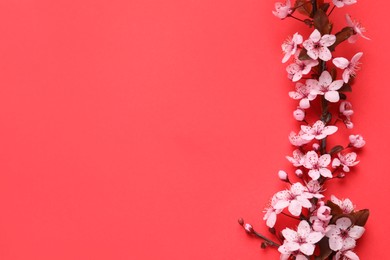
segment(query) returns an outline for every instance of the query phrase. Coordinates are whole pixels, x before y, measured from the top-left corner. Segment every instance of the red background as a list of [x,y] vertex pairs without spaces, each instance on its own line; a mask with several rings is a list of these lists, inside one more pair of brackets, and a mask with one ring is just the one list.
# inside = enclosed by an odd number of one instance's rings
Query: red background
[[[274,2],[269,0],[109,0],[1,0],[0,8],[0,258],[4,260],[122,259],[278,259],[278,253],[272,250],[260,251],[258,240],[249,238],[236,222],[241,215],[260,230],[266,231],[262,211],[272,194],[285,186],[276,179],[278,169],[292,169],[284,157],[293,150],[286,138],[289,132],[299,128],[290,115],[297,103],[289,99],[287,93],[294,86],[287,80],[279,46],[287,36],[299,31],[307,37],[309,32],[304,25],[292,20],[280,21],[271,14]],[[340,197],[350,197],[359,208],[369,207],[372,213],[365,236],[359,242],[358,252],[362,259],[387,259],[387,242],[389,227],[389,177],[388,173],[390,117],[388,80],[389,34],[387,23],[389,3],[378,1],[361,1],[356,5],[334,12],[333,17],[340,16],[347,11],[362,21],[373,41],[359,40],[355,46],[344,47],[347,58],[360,50],[365,53],[361,70],[353,93],[355,132],[363,134],[368,143],[361,156],[361,163],[345,180],[328,188]]]

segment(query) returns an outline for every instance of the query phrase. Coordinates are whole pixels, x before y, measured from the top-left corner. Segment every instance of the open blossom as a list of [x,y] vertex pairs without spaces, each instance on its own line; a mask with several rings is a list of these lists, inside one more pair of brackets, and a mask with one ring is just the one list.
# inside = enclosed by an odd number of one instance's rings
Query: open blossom
[[343,7],[345,5],[351,5],[357,3],[357,0],[332,0],[334,5],[339,8]]
[[278,201],[278,199],[275,194],[272,198],[271,201],[271,205],[265,210],[265,214],[263,218],[263,220],[266,220],[266,225],[271,228],[273,228],[275,224],[277,219],[277,215],[281,213],[283,209],[275,209],[275,207],[274,207]]
[[354,251],[347,249],[349,250],[342,250],[338,251],[334,257],[333,256],[333,260],[360,260],[360,259],[357,254],[353,252]]
[[320,199],[324,197],[325,196],[320,193],[323,192],[322,187],[318,181],[316,180],[311,180],[306,184],[307,192],[305,193],[307,198],[312,199],[310,198],[315,198]]
[[364,227],[354,225],[353,227],[350,219],[346,217],[342,217],[337,220],[335,225],[329,225],[330,229],[326,234],[327,237],[329,237],[329,246],[333,251],[337,251],[343,248],[347,248],[349,249],[354,248],[356,244],[356,240],[360,238],[363,234],[365,230]]
[[336,90],[338,90],[342,87],[344,83],[343,80],[338,80],[332,81],[332,77],[328,71],[324,71],[319,78],[319,80],[309,79],[309,80],[314,87],[311,92],[312,95],[324,95],[326,100],[327,100],[334,103],[339,101],[340,99],[339,92]]
[[301,151],[301,150],[297,149],[293,151],[293,155],[292,157],[288,156],[286,156],[287,160],[293,164],[293,166],[298,167],[303,165],[304,159],[305,154]]
[[330,164],[331,160],[331,156],[329,154],[325,154],[320,157],[318,156],[317,152],[313,151],[310,151],[306,154],[305,159],[303,165],[306,168],[310,170],[308,174],[313,180],[317,180],[321,176],[329,178],[333,178],[331,171],[326,167]]
[[338,129],[336,126],[325,126],[325,124],[320,120],[318,120],[318,121],[314,123],[312,127],[304,125],[300,126],[303,133],[302,135],[302,139],[308,140],[310,141],[314,139],[320,140],[331,134],[335,133]]
[[302,136],[305,133],[301,130],[297,135],[294,131],[291,132],[289,136],[289,140],[291,144],[298,147],[308,143],[311,141],[309,140],[303,139]]
[[366,143],[362,136],[360,135],[350,135],[349,138],[350,143],[353,147],[358,148],[362,148],[365,144]]
[[341,57],[335,58],[333,60],[333,64],[337,67],[341,69],[345,69],[342,76],[345,83],[349,83],[350,77],[354,77],[356,76],[356,72],[359,68],[358,65],[360,64],[359,61],[363,54],[362,52],[359,52],[353,56],[351,60],[352,61],[349,61],[345,58]]
[[335,204],[339,206],[342,210],[344,214],[348,214],[354,211],[354,206],[351,200],[347,199],[341,200],[336,197],[337,196],[332,195],[331,197],[331,201]]
[[[285,239],[284,243],[277,249],[281,254],[289,256],[293,254],[293,253],[298,254],[294,251],[298,251],[303,254],[309,256],[313,255],[315,247],[315,244],[319,242],[324,236],[321,232],[317,232],[312,230],[308,222],[304,220],[302,220],[297,227],[297,231],[287,228],[281,231]],[[304,256],[301,257],[297,257],[294,259],[303,259],[301,260],[308,259]],[[283,259],[288,259],[287,257]]]
[[316,29],[315,29],[310,36],[308,40],[304,41],[303,44],[304,47],[307,51],[308,56],[313,59],[316,60],[319,58],[324,61],[328,61],[332,58],[332,54],[328,48],[329,47],[334,44],[336,40],[336,36],[334,35],[326,34],[322,36],[321,36],[320,32]]
[[360,161],[356,161],[357,155],[356,153],[352,152],[344,155],[340,153],[338,153],[338,157],[340,158],[335,158],[332,163],[332,167],[335,168],[341,166],[343,167],[343,171],[345,172],[349,172],[350,170],[349,166],[350,167],[352,167],[358,164],[359,162]]
[[353,43],[355,43],[358,37],[359,36],[360,36],[365,39],[370,40],[370,39],[362,34],[366,31],[364,27],[358,22],[354,20],[352,20],[349,14],[346,14],[346,20],[349,27],[353,28],[353,30],[355,34],[351,36],[348,38],[348,42]]
[[274,206],[274,209],[279,210],[283,210],[283,209],[288,207],[289,212],[293,215],[295,216],[299,216],[300,215],[302,211],[302,207],[306,208],[310,208],[312,205],[305,195],[305,191],[307,191],[306,187],[304,187],[301,183],[297,182],[299,183],[294,183],[289,190],[280,191],[275,195],[277,200],[278,200]]
[[286,70],[288,74],[288,78],[292,80],[294,82],[296,82],[301,79],[303,75],[305,75],[309,74],[312,68],[313,67],[318,65],[320,63],[316,60],[303,60],[303,61],[296,58],[294,63],[291,64],[287,66]]
[[311,94],[312,89],[313,91],[313,87],[312,85],[304,84],[300,82],[297,82],[295,87],[295,91],[290,91],[289,94],[290,97],[295,100],[301,100],[299,101],[299,105],[302,109],[306,109],[310,107],[310,101],[314,100],[316,97],[316,95]]
[[275,9],[276,10],[272,11],[275,16],[281,19],[283,19],[285,18],[293,12],[293,9],[291,8],[291,4],[290,0],[286,0],[286,3],[284,4],[280,2],[275,3]]
[[284,56],[282,60],[282,63],[284,63],[288,61],[292,55],[293,55],[297,52],[298,46],[300,43],[301,45],[303,41],[303,37],[298,33],[295,33],[292,38],[287,39],[282,45],[282,49],[285,55]]

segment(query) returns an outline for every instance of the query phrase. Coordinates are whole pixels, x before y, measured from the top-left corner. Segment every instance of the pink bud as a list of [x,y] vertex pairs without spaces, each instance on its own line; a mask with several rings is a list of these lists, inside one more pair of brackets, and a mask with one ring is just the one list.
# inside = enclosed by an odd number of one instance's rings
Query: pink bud
[[354,126],[355,125],[351,122],[353,121],[347,120],[344,121],[345,126],[349,129],[352,129]]
[[288,174],[284,171],[280,170],[278,173],[279,178],[283,181],[287,182],[289,181],[288,176]]
[[294,118],[298,121],[303,121],[305,117],[305,113],[304,110],[300,109],[302,108],[297,108],[293,113]]
[[356,148],[362,148],[365,144],[366,143],[362,136],[360,135],[350,135],[349,138],[351,145]]
[[321,146],[317,143],[314,143],[312,146],[312,148],[316,151],[318,151],[320,147]]
[[300,178],[304,175],[303,174],[302,170],[298,169],[295,171],[295,174],[298,175],[296,176]]
[[347,117],[351,116],[354,112],[352,109],[352,104],[350,102],[346,101],[342,101],[340,104],[339,110],[341,114],[342,114]]
[[320,206],[317,211],[317,215],[318,219],[322,220],[323,221],[327,221],[331,219],[332,218],[331,211],[330,207],[326,206]]
[[245,225],[244,223],[244,228],[246,232],[251,233],[253,232],[253,229],[252,225],[251,225],[247,223]]
[[337,177],[338,178],[344,178],[345,177],[345,173],[343,172],[342,172],[338,174]]

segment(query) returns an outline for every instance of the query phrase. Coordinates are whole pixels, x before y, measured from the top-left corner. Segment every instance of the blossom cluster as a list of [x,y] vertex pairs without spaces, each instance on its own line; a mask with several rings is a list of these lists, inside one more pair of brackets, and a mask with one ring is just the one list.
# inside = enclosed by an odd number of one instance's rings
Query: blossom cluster
[[[297,107],[293,112],[294,118],[301,124],[299,131],[290,133],[289,140],[294,148],[292,154],[286,157],[295,169],[292,175],[281,169],[278,174],[279,178],[288,184],[287,188],[274,194],[263,218],[271,233],[277,237],[280,243],[275,242],[256,232],[251,225],[240,220],[240,222],[248,233],[256,235],[264,240],[262,247],[273,246],[278,248],[281,260],[295,259],[300,260],[314,259],[353,260],[360,259],[354,251],[357,240],[363,235],[369,214],[367,209],[357,210],[349,198],[341,199],[332,194],[328,200],[324,194],[327,180],[343,178],[359,163],[357,152],[366,144],[364,138],[359,134],[351,134],[345,143],[331,148],[327,147],[327,139],[338,133],[340,126],[351,130],[354,126],[351,118],[354,112],[346,94],[351,91],[363,53],[359,51],[351,57],[335,57],[333,53],[336,47],[342,42],[355,43],[359,37],[369,39],[363,34],[365,30],[358,21],[354,21],[347,13],[345,27],[336,33],[332,33],[333,25],[328,18],[335,8],[340,8],[357,3],[357,0],[333,0],[329,2],[319,0],[315,1],[296,0],[294,5],[288,0],[284,3],[276,2],[273,14],[280,19],[291,18],[301,21],[312,29],[310,35],[306,36],[296,32],[281,45],[283,53],[282,63],[288,63],[286,68],[287,76],[296,87],[288,93],[292,99],[297,100]],[[280,217],[289,217],[297,220],[296,228],[287,227],[277,233],[274,226]],[[309,117],[314,101],[321,105],[320,118]],[[293,15],[298,12],[308,18],[300,19]]]

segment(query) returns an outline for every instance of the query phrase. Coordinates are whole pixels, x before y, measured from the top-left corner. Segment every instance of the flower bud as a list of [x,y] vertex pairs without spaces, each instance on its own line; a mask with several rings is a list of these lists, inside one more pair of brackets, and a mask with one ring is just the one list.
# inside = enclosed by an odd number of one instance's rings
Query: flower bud
[[300,178],[304,175],[303,174],[302,170],[298,169],[295,171],[296,176]]
[[346,101],[342,101],[340,104],[339,110],[341,114],[342,114],[347,117],[351,116],[354,112],[352,109],[352,104],[350,102]]
[[343,172],[339,173],[337,176],[337,178],[341,178],[340,179],[345,177],[345,173]]
[[362,136],[360,135],[350,135],[349,137],[350,143],[353,147],[358,148],[362,148],[365,144],[366,143]]
[[239,218],[238,221],[238,222],[242,227],[244,225],[244,221],[243,218]]
[[305,117],[305,113],[303,109],[299,108],[297,108],[293,113],[294,118],[298,121],[303,121]]
[[312,146],[313,150],[318,151],[320,147],[321,146],[317,143],[314,143]]
[[247,233],[253,233],[253,228],[251,224],[246,223],[245,225],[244,223],[244,228]]
[[284,171],[280,170],[278,173],[278,175],[280,179],[281,180],[285,182],[289,182],[288,174]]
[[348,129],[352,129],[354,126],[355,125],[351,122],[353,121],[347,120],[345,120],[344,123]]

